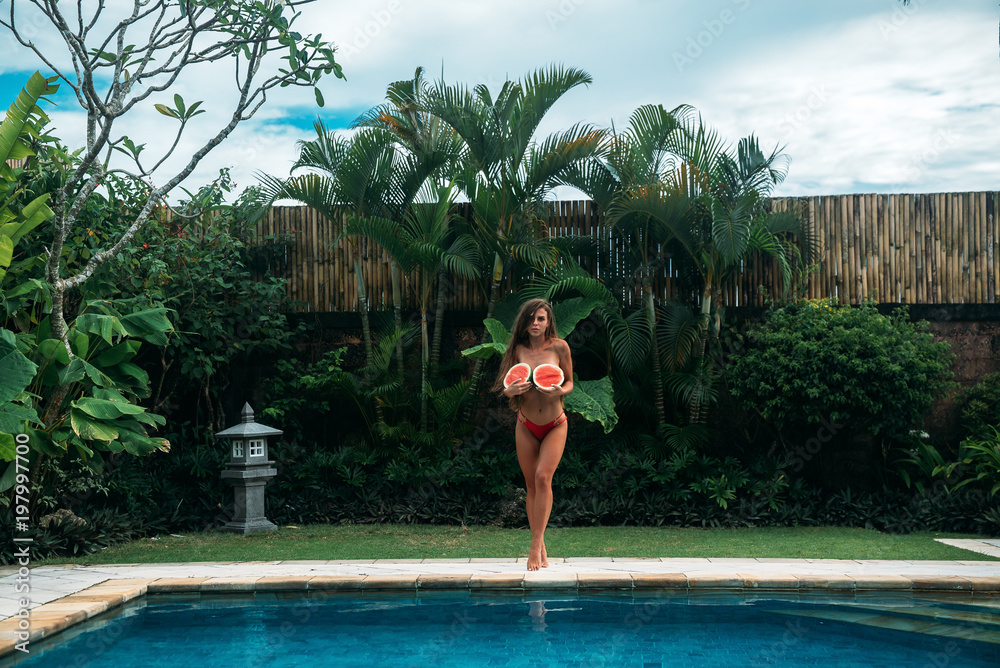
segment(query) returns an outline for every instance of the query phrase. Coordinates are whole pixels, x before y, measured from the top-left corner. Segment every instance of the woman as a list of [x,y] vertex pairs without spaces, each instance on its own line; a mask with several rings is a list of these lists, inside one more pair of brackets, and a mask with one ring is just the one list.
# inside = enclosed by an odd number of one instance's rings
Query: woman
[[[532,538],[526,569],[531,571],[548,566],[544,535],[553,503],[551,481],[564,450],[568,429],[561,398],[573,390],[573,372],[570,350],[566,341],[558,338],[551,306],[544,299],[531,299],[522,306],[515,321],[510,341],[501,364],[501,371],[493,388],[510,399],[510,406],[518,412],[515,436],[518,460],[525,479],[527,496],[526,507]],[[565,383],[549,388],[536,387],[529,379],[503,389],[503,380],[509,370],[517,363],[526,363],[532,368],[545,363],[558,365],[563,371]]]

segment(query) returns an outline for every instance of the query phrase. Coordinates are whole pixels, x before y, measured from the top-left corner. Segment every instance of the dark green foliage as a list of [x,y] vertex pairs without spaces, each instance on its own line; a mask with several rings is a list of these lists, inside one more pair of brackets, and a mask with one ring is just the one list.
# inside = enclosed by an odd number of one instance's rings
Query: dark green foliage
[[15,543],[6,541],[0,544],[0,564],[17,563],[13,550],[28,546],[31,561],[56,557],[81,556],[96,552],[110,545],[138,537],[137,526],[130,516],[113,508],[97,509],[78,519],[83,520],[67,519],[51,523],[44,527],[34,525],[29,532],[15,532],[13,509],[7,508],[0,515],[0,530],[7,536],[31,537],[31,543]]
[[960,393],[956,399],[955,408],[959,414],[963,431],[963,437],[980,439],[987,438],[991,435],[989,427],[1000,427],[1000,373],[993,373],[983,376],[979,382]]
[[881,315],[872,303],[852,308],[822,301],[796,303],[769,311],[763,322],[749,330],[747,351],[733,358],[726,374],[732,392],[746,410],[755,412],[785,446],[805,442],[825,425],[831,432],[843,427],[843,435],[875,436],[885,444],[907,442],[910,430],[920,428],[922,416],[950,384],[952,355],[946,342],[935,342],[923,324],[910,322],[905,307],[888,316]]
[[293,339],[302,333],[302,326],[292,326],[287,317],[288,307],[284,280],[251,270],[272,260],[268,243],[257,243],[250,214],[258,207],[255,190],[248,188],[232,206],[223,205],[223,197],[234,186],[224,169],[217,180],[194,194],[186,207],[196,215],[187,219],[160,220],[146,227],[141,245],[121,259],[116,280],[130,299],[152,298],[170,308],[175,331],[155,357],[145,358],[153,380],[152,405],[160,410],[205,426],[207,431],[220,430],[226,426],[220,397],[233,380],[233,369],[290,350]]

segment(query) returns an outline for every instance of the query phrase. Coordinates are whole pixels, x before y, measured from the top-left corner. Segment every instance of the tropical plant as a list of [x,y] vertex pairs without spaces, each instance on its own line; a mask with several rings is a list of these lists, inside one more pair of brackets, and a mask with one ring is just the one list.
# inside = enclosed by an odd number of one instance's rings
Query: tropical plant
[[428,373],[431,359],[431,345],[428,326],[428,312],[431,302],[434,281],[444,269],[445,274],[470,279],[475,277],[481,262],[478,250],[470,234],[454,234],[449,228],[454,220],[453,203],[456,191],[452,184],[438,186],[428,181],[423,190],[429,202],[412,205],[401,225],[384,218],[351,218],[345,227],[343,236],[363,236],[376,242],[394,258],[406,274],[412,274],[417,281],[416,292],[420,309],[422,350],[421,355],[421,394],[420,431],[427,431],[427,403],[431,390]]
[[[608,150],[589,160],[572,166],[563,176],[564,182],[579,189],[592,198],[606,214],[614,211],[621,198],[630,192],[643,192],[660,187],[672,179],[672,171],[678,167],[678,148],[681,144],[680,136],[685,130],[681,123],[684,114],[690,113],[690,108],[681,106],[669,112],[660,105],[645,105],[632,113],[627,130],[609,135]],[[642,337],[651,357],[654,403],[660,425],[666,421],[663,394],[662,357],[656,332],[658,316],[653,290],[654,283],[664,272],[664,246],[670,238],[670,229],[660,218],[639,213],[610,218],[602,236],[606,247],[615,242],[622,252],[618,275],[609,279],[613,293],[624,310],[631,296],[630,291],[637,282],[641,292],[640,314],[619,324],[620,339],[635,351],[633,336]],[[669,201],[674,207],[670,218],[683,218],[691,203],[681,192]],[[639,366],[639,359],[629,359],[625,377]]]
[[[766,155],[753,135],[740,140],[734,152],[690,107],[675,109],[671,114],[679,126],[670,134],[665,148],[673,155],[674,169],[656,183],[627,184],[608,212],[609,225],[648,244],[657,242],[677,266],[682,296],[690,288],[693,307],[698,308],[697,329],[692,330],[690,317],[676,318],[678,328],[667,336],[675,341],[675,351],[691,351],[694,374],[686,385],[692,423],[703,419],[703,398],[712,396],[706,385],[715,375],[705,367],[712,361],[704,355],[710,329],[717,336],[720,318],[718,304],[724,283],[742,268],[744,260],[756,255],[768,255],[776,261],[784,288],[791,287],[794,269],[812,258],[816,244],[810,229],[794,211],[770,212],[766,198],[786,174],[778,165],[782,158],[778,148]],[[695,345],[691,346],[691,331],[699,332]],[[646,310],[652,311],[648,295]]]
[[991,428],[1000,427],[1000,373],[992,373],[982,376],[976,384],[963,390],[956,398],[955,409],[959,416],[960,424],[964,432],[961,438],[985,439],[991,435]]
[[[443,186],[446,179],[440,178],[452,172],[461,151],[461,138],[438,117],[426,112],[430,87],[423,78],[423,67],[417,67],[413,79],[394,82],[387,87],[386,102],[368,111],[356,120],[352,127],[365,127],[382,129],[390,133],[402,148],[413,157],[420,171],[435,180],[436,186]],[[448,271],[445,263],[440,263],[438,271],[438,291],[434,319],[433,343],[430,354],[432,373],[440,362],[440,352],[445,308],[448,290]],[[396,324],[400,327],[399,301],[393,301],[396,306]],[[439,202],[441,198],[431,197],[428,201]],[[394,294],[398,281],[394,285]]]
[[[480,84],[470,91],[464,86],[439,82],[426,93],[426,112],[441,119],[461,137],[465,147],[455,174],[456,183],[471,202],[474,231],[484,257],[493,256],[493,268],[489,278],[487,318],[493,317],[505,277],[517,261],[542,270],[554,264],[560,244],[573,244],[571,239],[556,240],[549,238],[538,206],[559,182],[560,175],[574,164],[587,159],[600,149],[604,133],[586,124],[578,124],[538,141],[534,137],[542,120],[562,95],[580,85],[590,84],[591,76],[582,70],[552,66],[537,70],[520,81],[507,81],[494,96],[486,85]],[[483,371],[481,359],[476,361],[469,392],[477,394]]]

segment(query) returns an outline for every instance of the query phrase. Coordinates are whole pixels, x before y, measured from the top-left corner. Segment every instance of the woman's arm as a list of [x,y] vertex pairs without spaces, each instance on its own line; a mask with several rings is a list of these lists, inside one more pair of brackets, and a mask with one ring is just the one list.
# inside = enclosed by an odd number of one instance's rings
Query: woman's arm
[[569,394],[573,389],[574,385],[573,380],[573,365],[570,348],[568,344],[565,340],[559,339],[560,351],[559,355],[560,359],[560,366],[565,376],[565,380],[562,386],[563,391],[563,395]]

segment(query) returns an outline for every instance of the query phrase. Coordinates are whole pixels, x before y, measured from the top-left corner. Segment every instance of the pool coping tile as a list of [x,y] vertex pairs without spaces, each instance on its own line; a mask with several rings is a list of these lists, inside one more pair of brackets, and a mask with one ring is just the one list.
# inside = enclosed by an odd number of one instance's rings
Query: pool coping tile
[[522,582],[525,589],[562,589],[576,587],[578,583],[577,574],[567,573],[561,573],[534,571],[530,571],[524,574]]
[[632,589],[634,585],[631,573],[580,573],[576,575],[579,588],[584,589]]
[[524,574],[490,573],[485,574],[475,574],[470,577],[468,585],[470,589],[522,589]]
[[900,575],[884,574],[866,574],[852,576],[855,590],[909,590],[913,588],[913,584],[911,579]]
[[199,590],[203,592],[210,591],[253,591],[257,581],[261,578],[257,577],[243,577],[236,576],[232,577],[218,577],[208,578],[200,584]]
[[688,589],[688,577],[682,573],[639,573],[633,572],[629,574],[633,582],[634,588],[676,589],[683,588]]
[[468,589],[471,574],[460,575],[430,574],[417,576],[417,587],[424,589]]
[[418,574],[401,574],[397,575],[366,575],[361,583],[361,590],[415,590],[418,586]]
[[343,576],[333,576],[322,575],[310,577],[307,582],[307,590],[328,591],[338,591],[361,590],[366,576],[353,575]]
[[197,592],[201,591],[201,584],[210,578],[204,577],[195,577],[193,578],[159,578],[149,583],[148,588],[148,593],[166,593]]
[[743,580],[743,588],[752,590],[761,589],[769,589],[792,590],[800,588],[799,578],[791,575],[784,575],[778,574],[766,575],[741,573],[737,575]]
[[742,577],[729,573],[699,573],[687,575],[688,588],[741,589],[744,581]]
[[973,583],[965,577],[953,576],[938,576],[934,577],[912,577],[913,588],[917,590],[944,591],[972,591],[973,587]]
[[853,590],[855,587],[855,580],[846,575],[831,574],[833,575],[811,576],[798,576],[799,589],[841,590]]
[[255,581],[254,586],[254,591],[295,591],[308,589],[308,584],[311,579],[307,576],[262,576]]

